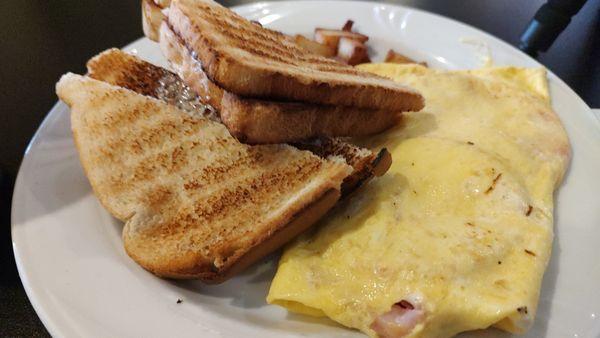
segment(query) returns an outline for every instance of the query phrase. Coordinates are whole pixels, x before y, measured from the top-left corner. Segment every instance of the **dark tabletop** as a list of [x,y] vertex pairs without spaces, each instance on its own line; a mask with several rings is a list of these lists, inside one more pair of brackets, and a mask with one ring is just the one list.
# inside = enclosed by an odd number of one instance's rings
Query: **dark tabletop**
[[[10,202],[14,180],[26,145],[46,114],[56,101],[54,86],[60,75],[68,71],[84,73],[86,59],[109,47],[123,46],[142,35],[139,0],[104,0],[100,1],[82,0],[0,0],[0,33],[0,105],[0,190],[0,216],[4,229],[0,236],[0,336],[44,336],[48,335],[32,308],[23,290],[14,261],[10,237]],[[600,0],[589,0],[548,52],[540,56],[539,60],[564,80],[592,107],[600,107]],[[535,12],[545,1],[537,0],[406,0],[398,3],[420,8],[460,20],[490,33],[514,45]],[[250,1],[221,1],[228,6]]]

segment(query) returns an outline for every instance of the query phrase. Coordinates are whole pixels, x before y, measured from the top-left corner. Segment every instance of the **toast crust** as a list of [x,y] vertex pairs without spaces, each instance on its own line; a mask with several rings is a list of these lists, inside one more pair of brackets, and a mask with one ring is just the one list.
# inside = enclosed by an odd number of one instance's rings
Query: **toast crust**
[[232,263],[221,268],[218,272],[216,271],[201,269],[191,269],[187,271],[178,271],[165,273],[162,271],[156,274],[163,278],[182,279],[199,279],[208,284],[219,284],[241,272],[254,263],[273,252],[305,231],[327,213],[337,202],[340,196],[339,190],[334,189],[330,189],[317,199],[295,215],[286,226],[281,228],[259,240],[257,244],[244,253],[233,256],[229,259]]
[[393,111],[413,111],[422,109],[424,105],[423,97],[414,90],[385,78],[364,72],[333,60],[313,54],[298,46],[289,36],[254,24],[211,0],[176,0],[171,2],[167,16],[168,25],[182,38],[184,43],[201,64],[203,70],[211,81],[230,92],[246,97],[358,107],[372,109],[387,109]]
[[244,98],[224,90],[211,81],[178,36],[172,30],[164,21],[160,29],[159,38],[161,50],[184,81],[196,92],[218,110],[222,121],[233,135],[243,142],[252,144],[296,142],[323,136],[337,137],[352,136],[366,136],[384,131],[398,122],[401,112],[394,112],[384,109],[370,109],[340,106],[260,100]]
[[344,198],[351,194],[375,176],[381,176],[387,172],[391,165],[392,161],[391,155],[386,148],[380,149],[378,153],[376,154],[369,150],[350,145],[340,139],[332,138],[320,139],[314,142],[297,143],[293,145],[301,149],[308,150],[320,157],[338,156],[342,156],[346,161],[350,165],[355,169],[351,175],[345,178],[341,188],[341,193]]

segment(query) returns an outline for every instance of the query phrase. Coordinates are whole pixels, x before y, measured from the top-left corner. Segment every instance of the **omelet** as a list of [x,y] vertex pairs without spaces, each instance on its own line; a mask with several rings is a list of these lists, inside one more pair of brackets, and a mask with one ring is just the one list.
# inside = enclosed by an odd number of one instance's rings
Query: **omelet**
[[463,71],[432,70],[418,65],[368,64],[360,68],[407,84],[420,91],[427,101],[424,111],[405,114],[402,124],[382,134],[355,142],[367,147],[387,147],[392,154],[393,164],[387,174],[364,187],[363,191],[340,204],[314,231],[299,238],[284,251],[267,298],[268,302],[286,307],[290,311],[315,316],[326,316],[337,322],[375,337],[450,337],[461,332],[494,326],[513,333],[525,332],[535,317],[542,277],[550,257],[553,237],[553,193],[562,180],[570,159],[570,147],[565,131],[550,104],[545,70],[510,67]]

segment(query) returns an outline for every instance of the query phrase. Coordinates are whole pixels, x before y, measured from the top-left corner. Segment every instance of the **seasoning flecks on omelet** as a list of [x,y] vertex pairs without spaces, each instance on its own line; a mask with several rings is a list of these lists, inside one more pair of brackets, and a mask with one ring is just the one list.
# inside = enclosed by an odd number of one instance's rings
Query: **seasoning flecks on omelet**
[[[568,140],[560,122],[550,107],[544,71],[509,67],[471,71],[445,72],[412,65],[368,64],[360,68],[403,82],[420,91],[426,99],[426,108],[420,112],[406,114],[400,126],[374,137],[359,141],[362,145],[387,147],[392,152],[393,164],[387,174],[364,187],[364,191],[341,204],[322,222],[318,232],[298,238],[284,253],[267,299],[271,303],[282,305],[291,311],[330,318],[346,326],[358,329],[371,336],[448,337],[460,332],[494,326],[510,332],[524,332],[535,316],[542,277],[549,258],[552,244],[552,194],[564,175],[570,154]],[[401,306],[403,300],[412,306]]]

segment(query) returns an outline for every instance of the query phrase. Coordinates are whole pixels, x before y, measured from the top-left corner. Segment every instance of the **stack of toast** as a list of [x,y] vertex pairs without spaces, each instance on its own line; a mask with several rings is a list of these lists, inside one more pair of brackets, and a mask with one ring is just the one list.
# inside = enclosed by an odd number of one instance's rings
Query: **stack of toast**
[[294,38],[262,27],[259,23],[251,22],[212,1],[184,0],[172,2],[144,0],[147,4],[143,6],[145,12],[150,14],[144,16],[146,34],[159,42],[161,49],[173,67],[186,83],[201,95],[210,98],[210,104],[219,110],[223,122],[234,136],[247,143],[269,143],[292,142],[323,136],[363,136],[378,133],[392,126],[397,122],[401,112],[419,110],[423,107],[423,97],[413,90],[392,81],[358,70],[353,67],[313,53],[298,46]]
[[391,164],[391,157],[385,149],[371,150],[355,146],[337,137],[373,134],[392,126],[402,111],[417,110],[423,106],[423,98],[413,90],[379,77],[360,72],[349,66],[309,53],[287,36],[246,20],[210,0],[144,1],[144,28],[149,37],[159,41],[161,49],[175,71],[162,68],[116,49],[108,50],[88,61],[88,75],[65,74],[57,84],[57,95],[71,107],[72,131],[84,170],[98,199],[111,214],[124,222],[123,239],[126,251],[141,266],[159,276],[173,278],[197,278],[209,283],[221,282],[287,242],[321,218],[340,198],[354,191],[372,177],[384,174]]

